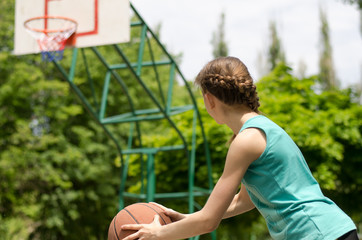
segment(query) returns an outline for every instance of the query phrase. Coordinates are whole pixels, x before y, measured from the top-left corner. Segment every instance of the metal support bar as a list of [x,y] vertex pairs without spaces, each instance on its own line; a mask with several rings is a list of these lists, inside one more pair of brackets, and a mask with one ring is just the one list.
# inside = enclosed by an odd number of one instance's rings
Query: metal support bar
[[173,63],[172,62],[170,70],[169,83],[168,93],[167,100],[166,110],[169,115],[171,113],[172,99],[173,88],[175,76],[175,64]]
[[[141,65],[143,67],[162,66],[169,65],[173,62],[169,61],[157,61],[153,62],[142,62]],[[126,64],[115,64],[110,66],[110,69],[115,70],[124,69],[128,69],[128,65]],[[131,65],[133,68],[138,67],[139,64],[137,63],[132,63]]]
[[[83,61],[86,71],[88,82],[92,92],[92,98],[93,96],[94,105],[96,106],[96,110],[98,113],[99,109],[98,104],[98,100],[96,95],[95,92],[94,83],[90,73],[88,64],[84,49],[81,49],[82,57]],[[72,66],[73,69],[76,64],[75,58],[76,59],[77,58],[73,56],[72,61],[73,61]],[[74,52],[78,52],[76,50],[76,48]]]
[[[132,122],[149,121],[154,120],[158,120],[165,119],[165,118],[164,114],[150,115],[140,115],[134,116],[134,114],[126,113],[127,114],[123,114],[116,116],[110,117],[103,119],[99,120],[104,124],[123,123]],[[178,109],[169,113],[169,116],[177,115],[184,112],[191,110],[193,108],[189,108],[187,107],[183,109]]]
[[108,71],[107,71],[104,83],[102,98],[101,103],[99,115],[99,118],[101,122],[105,115],[106,107],[107,103],[107,99],[109,87],[111,76],[110,72]]
[[[157,65],[153,64],[152,66],[155,74],[155,79],[157,83],[159,93],[161,97],[162,102],[165,107],[166,103],[164,95],[162,88],[162,86],[158,72]],[[147,44],[149,51],[150,56],[153,63],[155,62],[155,60],[154,56],[150,39],[149,39],[146,34]],[[174,82],[170,82],[169,80],[169,85],[171,85]],[[166,107],[166,111],[167,113],[167,109]]]
[[155,169],[154,162],[154,154],[150,153],[147,158],[147,195],[146,200],[147,202],[151,202],[154,201],[155,197],[156,183]]

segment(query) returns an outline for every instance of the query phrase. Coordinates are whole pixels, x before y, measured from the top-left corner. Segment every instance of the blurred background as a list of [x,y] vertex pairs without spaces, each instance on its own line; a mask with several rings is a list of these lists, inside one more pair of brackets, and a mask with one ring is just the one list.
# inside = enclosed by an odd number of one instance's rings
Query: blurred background
[[[360,0],[300,1],[186,1],[172,2],[164,0],[147,1],[130,0],[175,59],[192,87],[192,80],[205,63],[215,57],[232,55],[241,59],[249,68],[256,81],[262,112],[286,130],[301,149],[315,177],[319,182],[325,195],[337,203],[354,221],[360,230],[362,225],[362,100],[361,96],[362,68],[362,47],[361,14],[362,4]],[[80,104],[78,100],[53,64],[42,62],[39,55],[13,56],[15,0],[1,0],[0,5],[0,233],[1,239],[107,239],[108,226],[118,209],[121,165],[117,150],[112,142]],[[217,231],[217,238],[227,240],[270,239],[264,220],[255,209],[248,213],[223,221]],[[199,92],[193,89],[204,123],[204,128],[209,144],[213,168],[212,178],[215,183],[221,173],[227,150],[226,144],[232,133],[224,126],[218,126],[208,115]],[[187,183],[187,164],[182,154],[161,153],[156,160],[157,188],[161,191],[184,188]],[[150,122],[143,127],[149,131],[143,142],[159,146],[176,141],[176,135],[165,130],[163,124]],[[196,181],[207,186],[207,176],[202,153],[203,143],[198,139],[196,154]],[[139,192],[140,182],[135,178],[139,173],[139,169],[131,164],[137,159],[131,159],[127,191]],[[186,113],[181,117],[175,117],[178,127],[190,138],[192,114]],[[178,211],[187,212],[187,202],[173,199],[159,202]],[[189,101],[186,88],[180,83],[175,94],[177,101],[181,104]],[[130,93],[138,105],[145,106],[150,103],[143,101],[136,87]],[[119,45],[132,52],[136,47],[132,42]],[[119,126],[112,130],[122,133],[126,131],[125,127]],[[201,206],[206,201],[206,197],[196,199]],[[153,56],[162,60],[165,56],[160,52]],[[113,54],[109,48],[103,48],[104,53]],[[72,54],[65,50],[65,59]],[[208,234],[199,239],[211,239]],[[125,143],[127,136],[120,135]],[[166,177],[166,173],[172,173],[172,177]],[[99,70],[96,64],[93,71]]]

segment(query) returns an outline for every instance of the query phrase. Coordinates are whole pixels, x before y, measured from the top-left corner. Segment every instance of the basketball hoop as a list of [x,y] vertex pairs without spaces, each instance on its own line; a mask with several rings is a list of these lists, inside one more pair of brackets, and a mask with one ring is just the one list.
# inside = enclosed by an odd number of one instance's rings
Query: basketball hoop
[[64,50],[68,39],[76,32],[77,26],[77,22],[74,20],[69,18],[57,16],[42,16],[28,19],[24,22],[24,26],[29,33],[36,39],[42,54],[42,61],[57,61],[62,59]]

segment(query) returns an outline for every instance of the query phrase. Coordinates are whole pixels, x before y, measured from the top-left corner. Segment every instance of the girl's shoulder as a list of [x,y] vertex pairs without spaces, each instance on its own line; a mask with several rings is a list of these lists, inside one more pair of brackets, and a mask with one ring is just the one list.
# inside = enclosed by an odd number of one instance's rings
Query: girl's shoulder
[[251,157],[255,160],[263,153],[266,147],[266,136],[264,132],[260,129],[256,128],[248,128],[237,134],[235,138],[231,144],[229,150],[235,152],[233,151],[238,152],[243,155],[247,155]]

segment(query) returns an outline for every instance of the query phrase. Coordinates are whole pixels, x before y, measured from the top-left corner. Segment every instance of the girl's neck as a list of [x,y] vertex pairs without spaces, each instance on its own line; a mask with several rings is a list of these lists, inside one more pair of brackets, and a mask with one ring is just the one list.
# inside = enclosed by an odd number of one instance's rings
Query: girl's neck
[[245,122],[251,118],[259,115],[259,114],[253,111],[248,107],[241,107],[239,108],[227,111],[225,113],[225,124],[232,130],[234,134],[238,134],[240,130],[245,123]]

